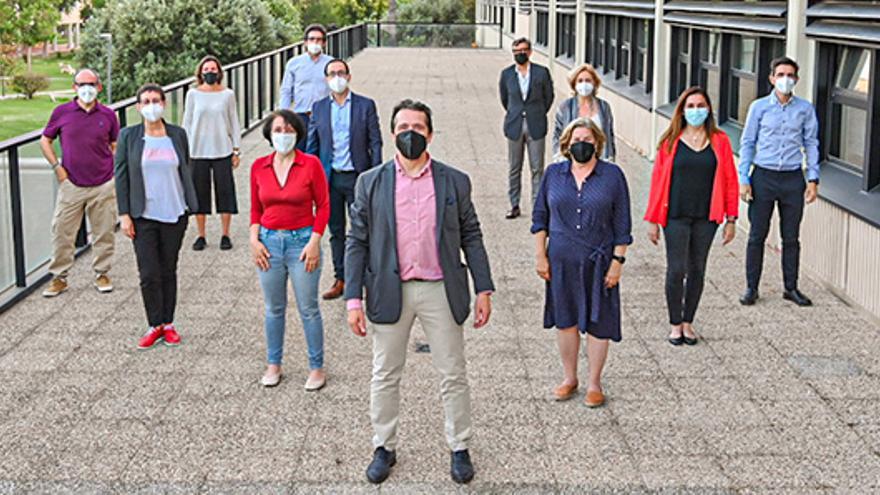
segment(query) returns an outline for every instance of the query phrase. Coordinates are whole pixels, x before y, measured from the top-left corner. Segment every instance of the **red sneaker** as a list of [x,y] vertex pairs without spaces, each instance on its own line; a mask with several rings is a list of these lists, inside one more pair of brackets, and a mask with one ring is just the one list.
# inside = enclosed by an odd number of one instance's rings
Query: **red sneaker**
[[153,347],[156,342],[163,337],[164,332],[161,326],[156,326],[158,327],[151,328],[142,336],[138,343],[138,349],[145,350]]
[[164,327],[164,341],[167,346],[176,346],[180,345],[181,339],[173,324],[169,324]]

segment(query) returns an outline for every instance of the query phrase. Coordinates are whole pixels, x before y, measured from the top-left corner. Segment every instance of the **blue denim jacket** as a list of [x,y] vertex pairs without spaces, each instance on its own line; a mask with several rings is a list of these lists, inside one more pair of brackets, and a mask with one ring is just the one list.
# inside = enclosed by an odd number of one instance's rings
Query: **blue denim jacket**
[[806,156],[806,180],[819,180],[818,124],[815,109],[811,103],[794,95],[787,105],[780,104],[774,90],[767,96],[756,100],[751,104],[740,144],[739,183],[746,185],[750,184],[750,173],[752,165],[776,171],[786,171],[801,170]]

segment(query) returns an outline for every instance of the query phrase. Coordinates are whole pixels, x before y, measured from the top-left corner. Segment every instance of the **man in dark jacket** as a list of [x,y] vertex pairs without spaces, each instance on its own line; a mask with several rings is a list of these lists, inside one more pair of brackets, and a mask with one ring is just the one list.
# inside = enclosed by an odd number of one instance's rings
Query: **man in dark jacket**
[[[479,222],[471,198],[471,184],[467,175],[432,158],[426,150],[434,132],[430,109],[422,103],[404,99],[394,110],[391,122],[397,153],[394,159],[364,174],[358,179],[354,202],[351,208],[351,227],[346,243],[345,294],[348,310],[348,322],[355,335],[366,336],[366,317],[372,322],[374,362],[371,386],[371,420],[374,431],[374,458],[367,470],[367,478],[375,484],[386,480],[396,460],[397,427],[400,397],[399,386],[406,357],[408,340],[414,320],[418,318],[429,341],[434,365],[443,376],[441,392],[446,413],[446,435],[451,454],[451,478],[458,483],[468,483],[473,477],[473,469],[467,448],[471,433],[470,391],[466,374],[463,325],[470,312],[468,269],[472,275],[476,297],[474,325],[478,329],[488,322],[491,311],[490,297],[494,287]],[[364,288],[366,292],[366,313],[362,301]],[[462,251],[468,265],[461,262]]]
[[505,218],[512,219],[520,216],[521,176],[524,158],[524,150],[528,150],[531,173],[531,190],[533,203],[540,185],[544,168],[545,139],[547,132],[547,113],[552,107],[554,92],[552,77],[547,68],[529,61],[532,52],[531,43],[527,38],[519,38],[512,43],[515,63],[502,71],[499,84],[501,102],[506,111],[504,126],[504,133],[508,141],[509,173],[509,196],[512,207]]

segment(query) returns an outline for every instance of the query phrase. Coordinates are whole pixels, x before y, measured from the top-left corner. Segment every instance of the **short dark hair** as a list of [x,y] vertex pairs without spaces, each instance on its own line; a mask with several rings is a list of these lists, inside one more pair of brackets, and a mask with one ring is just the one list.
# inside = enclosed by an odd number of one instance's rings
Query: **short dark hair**
[[136,101],[140,104],[141,97],[144,93],[151,92],[155,92],[159,94],[162,101],[166,101],[166,95],[164,89],[159,84],[155,83],[146,83],[139,87],[136,93]]
[[399,103],[394,107],[391,119],[391,131],[394,132],[396,127],[396,118],[398,113],[403,110],[411,110],[421,112],[426,116],[426,122],[429,133],[433,133],[432,111],[427,105],[421,102],[410,99],[405,99]]
[[303,34],[304,39],[308,37],[309,33],[313,31],[319,31],[323,35],[326,41],[327,30],[323,25],[315,23],[317,24],[312,24],[306,27]]
[[530,40],[526,37],[521,37],[514,40],[511,46],[515,47],[520,44],[524,43],[527,44],[527,47],[530,51],[532,47],[532,44]]
[[223,82],[223,71],[222,64],[216,56],[210,55],[206,55],[201,59],[197,65],[195,75],[198,84],[203,84],[204,80],[202,74],[202,70],[204,65],[209,62],[213,62],[217,65],[218,71],[218,82]]
[[262,131],[263,136],[268,142],[272,143],[272,126],[273,122],[277,117],[281,117],[287,124],[294,128],[297,136],[296,143],[299,144],[301,140],[306,139],[307,130],[303,121],[295,112],[287,109],[281,109],[273,112],[264,120]]
[[793,59],[783,56],[773,59],[770,64],[771,72],[771,76],[775,74],[776,68],[781,65],[788,65],[794,67],[796,76],[799,72],[799,66]]
[[350,68],[348,64],[345,60],[338,58],[334,58],[334,59],[330,61],[325,65],[324,72],[325,76],[328,76],[329,66],[334,63],[342,63],[345,67],[347,73],[350,74]]

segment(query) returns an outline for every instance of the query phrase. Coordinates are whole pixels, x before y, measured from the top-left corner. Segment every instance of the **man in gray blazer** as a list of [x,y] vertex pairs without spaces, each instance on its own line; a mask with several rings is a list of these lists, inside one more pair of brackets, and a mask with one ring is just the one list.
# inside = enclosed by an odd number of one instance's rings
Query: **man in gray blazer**
[[528,150],[531,178],[532,203],[534,204],[543,174],[544,166],[545,140],[547,132],[547,114],[552,107],[554,91],[552,78],[548,68],[528,61],[532,53],[531,42],[526,38],[518,38],[512,44],[515,63],[502,71],[499,83],[499,91],[502,104],[506,111],[504,126],[504,133],[508,141],[509,173],[509,198],[512,206],[505,218],[512,219],[520,216],[521,176],[525,149]]
[[[471,184],[467,175],[432,158],[426,150],[433,134],[431,110],[423,103],[405,100],[394,108],[391,124],[397,150],[395,159],[359,175],[350,212],[351,225],[346,242],[345,265],[345,298],[347,302],[349,326],[357,336],[366,336],[366,317],[372,322],[374,364],[371,385],[371,420],[374,431],[374,455],[366,474],[370,482],[379,483],[385,480],[396,461],[397,430],[400,396],[399,389],[411,328],[416,318],[420,321],[431,346],[433,363],[443,376],[441,390],[446,416],[446,438],[451,451],[451,477],[457,483],[468,483],[473,477],[473,469],[467,449],[471,431],[471,409],[464,348],[463,324],[470,312],[468,269],[471,273],[476,294],[474,328],[480,328],[488,322],[491,311],[490,297],[494,289],[488,260],[477,215],[471,199]],[[366,313],[362,303],[364,288],[366,292]],[[461,262],[462,251],[468,265]]]

